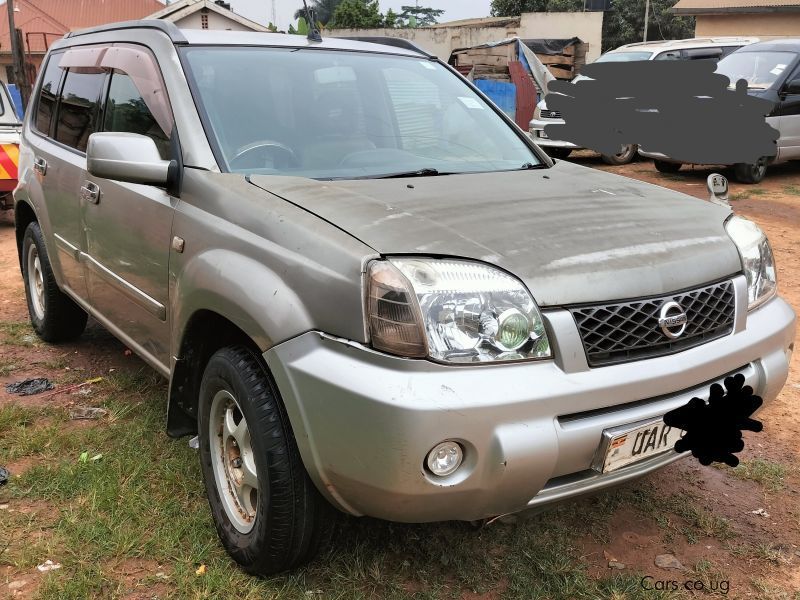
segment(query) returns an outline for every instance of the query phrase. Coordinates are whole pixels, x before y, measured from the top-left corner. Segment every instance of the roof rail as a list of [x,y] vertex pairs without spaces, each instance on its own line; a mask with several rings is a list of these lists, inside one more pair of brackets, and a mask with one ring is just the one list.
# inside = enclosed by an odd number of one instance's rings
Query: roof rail
[[146,19],[142,20],[132,20],[107,24],[89,28],[68,32],[64,37],[69,38],[103,32],[131,29],[154,29],[162,32],[169,36],[173,43],[188,43],[188,41],[182,32],[173,22],[159,19]]
[[406,39],[386,36],[347,36],[340,38],[355,41],[366,42],[401,48],[412,51],[430,58],[436,58],[436,56],[427,52],[416,45],[412,42]]

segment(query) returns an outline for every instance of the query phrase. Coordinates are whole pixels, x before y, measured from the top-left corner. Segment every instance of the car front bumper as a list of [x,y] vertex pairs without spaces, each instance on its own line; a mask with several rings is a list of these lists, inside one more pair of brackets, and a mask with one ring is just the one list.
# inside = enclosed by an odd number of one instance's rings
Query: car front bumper
[[537,119],[532,119],[529,125],[529,132],[534,142],[538,145],[542,147],[577,149],[582,148],[570,142],[552,139],[543,132],[546,125],[552,125],[563,124],[566,122],[562,119],[549,119],[545,120]]
[[643,157],[655,160],[659,160],[665,162],[680,164],[684,164],[681,161],[675,160],[666,155],[662,153],[655,152],[651,152],[638,148],[638,154]]
[[[739,372],[766,402],[775,398],[786,380],[796,317],[786,302],[777,297],[751,313],[738,308],[733,334],[673,355],[605,367],[589,369],[572,315],[564,309],[544,312],[556,349],[556,360],[502,365],[452,366],[388,356],[351,342],[312,331],[276,346],[264,354],[284,400],[306,468],[323,495],[345,512],[403,522],[481,519],[603,489],[640,476],[683,456],[671,451],[603,475],[591,468],[604,429],[656,417],[686,403],[692,396],[707,397],[709,384]],[[438,479],[422,467],[428,451],[443,440],[458,440],[465,449],[464,463],[453,475]],[[736,281],[738,307],[746,290],[741,276]]]

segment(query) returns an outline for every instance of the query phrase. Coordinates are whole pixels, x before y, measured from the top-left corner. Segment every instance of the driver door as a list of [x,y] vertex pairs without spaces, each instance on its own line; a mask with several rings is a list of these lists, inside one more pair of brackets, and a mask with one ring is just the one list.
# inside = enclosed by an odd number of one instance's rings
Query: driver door
[[[87,174],[81,195],[87,246],[89,274],[89,294],[92,304],[144,354],[153,361],[167,367],[170,358],[168,315],[168,265],[174,207],[178,201],[162,188],[105,179]],[[164,88],[154,93],[153,69],[155,60],[147,51],[123,49],[135,53],[136,60],[125,61],[126,53],[107,57],[112,68],[105,101],[101,130],[142,134],[154,139],[163,159],[170,159],[170,142],[164,128],[172,125],[164,116],[168,110],[151,110],[154,97],[167,98]],[[145,86],[139,70],[143,60],[152,61]],[[151,96],[145,97],[141,88],[149,89]],[[124,71],[127,62],[133,62],[129,72]]]

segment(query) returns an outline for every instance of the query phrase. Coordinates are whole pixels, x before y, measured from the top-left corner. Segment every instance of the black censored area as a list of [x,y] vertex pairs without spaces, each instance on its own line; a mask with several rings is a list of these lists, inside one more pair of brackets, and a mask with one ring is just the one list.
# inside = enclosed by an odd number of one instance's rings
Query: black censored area
[[759,432],[763,429],[762,422],[749,418],[762,404],[762,398],[753,394],[753,389],[749,386],[744,386],[745,379],[743,375],[737,374],[724,380],[725,389],[718,384],[712,384],[708,403],[699,398],[693,398],[685,405],[665,414],[664,421],[667,425],[685,430],[685,435],[675,443],[675,450],[679,452],[690,451],[704,466],[716,462],[721,462],[733,467],[739,465],[739,460],[734,454],[744,449],[744,442],[741,435],[743,430]]
[[608,155],[617,154],[622,145],[637,144],[648,152],[657,152],[685,163],[716,164],[756,163],[761,157],[775,157],[778,131],[766,123],[765,117],[773,110],[774,103],[767,99],[749,94],[746,81],[739,79],[734,90],[727,76],[715,73],[716,63],[710,60],[691,61],[643,61],[598,63],[587,65],[575,82],[554,81],[549,84],[546,99],[548,109],[560,112],[565,124],[549,124],[544,129],[548,137],[569,142]]

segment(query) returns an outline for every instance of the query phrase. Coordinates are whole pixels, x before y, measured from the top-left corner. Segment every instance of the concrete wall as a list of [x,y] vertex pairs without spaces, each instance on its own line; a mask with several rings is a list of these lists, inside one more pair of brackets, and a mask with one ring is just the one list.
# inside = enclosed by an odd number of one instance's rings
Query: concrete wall
[[791,12],[783,13],[761,13],[717,15],[700,15],[696,17],[696,24],[695,33],[696,37],[705,36],[757,36],[763,39],[789,36],[796,37],[800,31],[800,13]]
[[[252,31],[253,30],[235,21],[210,10],[206,13],[208,17],[208,29],[212,30]],[[179,28],[192,29],[202,29],[202,21],[201,12],[197,11],[177,20],[175,23]]]
[[523,13],[519,27],[445,27],[410,29],[374,29],[362,30],[344,29],[326,30],[323,34],[336,37],[357,36],[381,36],[405,38],[443,60],[447,60],[454,49],[472,46],[517,36],[523,38],[544,38],[555,39],[577,37],[588,44],[586,62],[590,62],[600,55],[603,12],[576,12],[574,13]]

